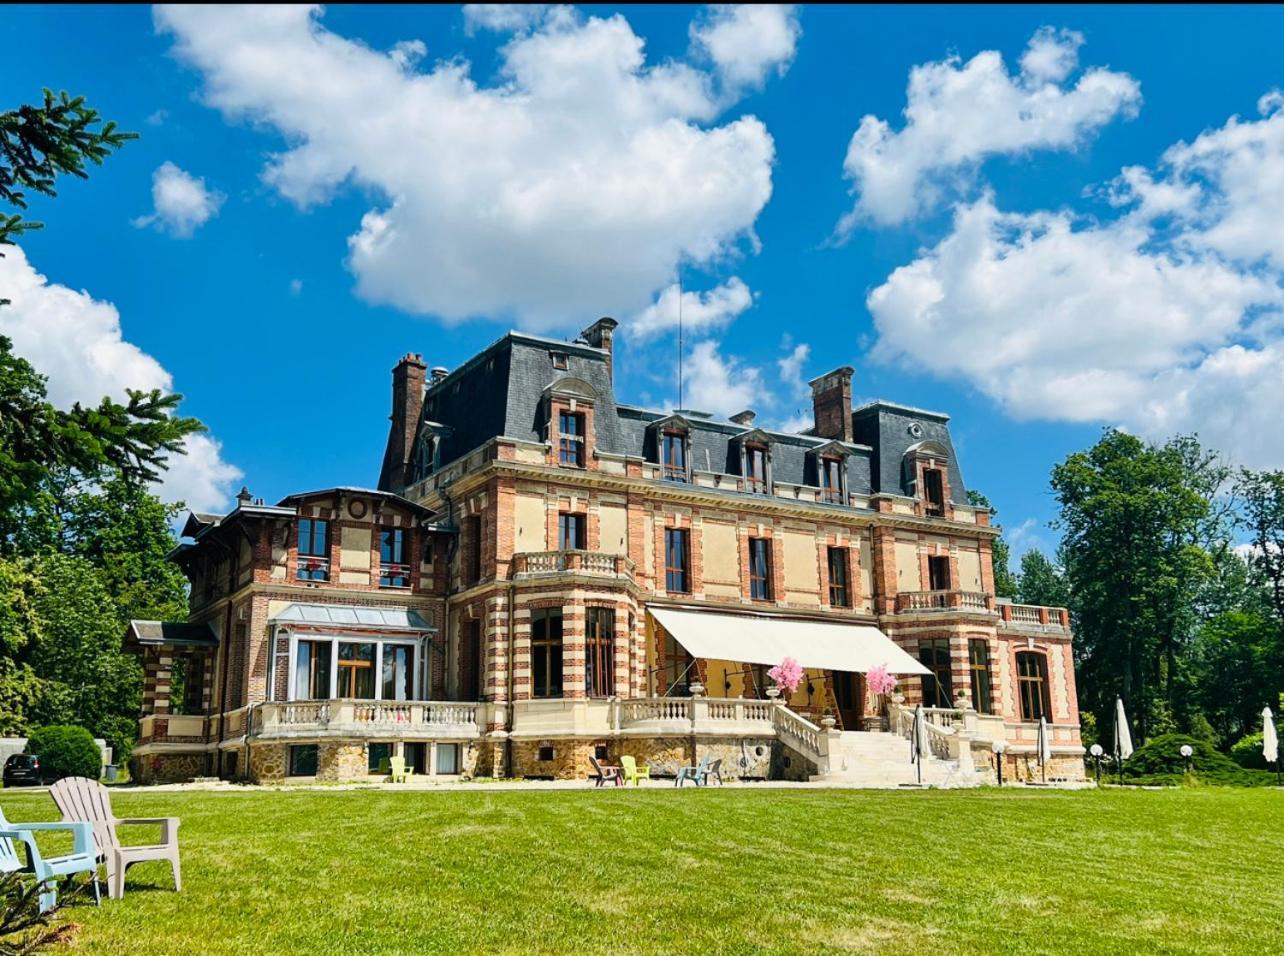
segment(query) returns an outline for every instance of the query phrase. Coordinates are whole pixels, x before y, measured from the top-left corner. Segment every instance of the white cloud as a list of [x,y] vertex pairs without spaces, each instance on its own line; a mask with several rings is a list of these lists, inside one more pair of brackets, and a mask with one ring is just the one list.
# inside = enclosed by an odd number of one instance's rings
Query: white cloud
[[289,282],[289,289],[292,296],[297,296],[301,294],[303,289],[303,279],[295,278]]
[[542,20],[549,9],[549,5],[543,4],[464,4],[463,9],[466,33],[472,36],[478,29],[496,32],[518,32],[529,28]]
[[887,121],[866,114],[850,142],[843,167],[857,197],[855,208],[838,225],[840,237],[863,221],[892,226],[931,210],[944,198],[965,188],[984,159],[1000,154],[1020,154],[1035,150],[1072,149],[1116,116],[1135,117],[1141,98],[1139,83],[1128,74],[1090,67],[1071,85],[1067,80],[1078,67],[1078,48],[1084,38],[1075,32],[1045,28],[1035,33],[1021,59],[1020,72],[1010,75],[998,51],[983,51],[964,63],[956,56],[914,67],[910,73],[903,127],[896,132]]
[[[0,261],[0,287],[12,303],[0,310],[0,332],[12,339],[16,353],[31,362],[38,372],[46,376],[49,401],[62,408],[79,402],[87,406],[96,405],[106,394],[123,401],[126,388],[173,390],[172,376],[151,356],[123,339],[119,313],[113,304],[95,299],[88,293],[50,282],[31,266],[21,248],[9,245]],[[190,508],[207,510],[221,507],[229,497],[231,484],[241,477],[240,470],[222,460],[219,443],[205,434],[188,438],[186,456],[173,456],[159,491],[169,500],[185,500]]]
[[780,378],[792,396],[796,398],[810,397],[811,389],[803,374],[803,368],[810,357],[811,347],[806,343],[799,343],[793,347],[790,353],[777,361]]
[[784,75],[793,59],[801,31],[796,5],[776,4],[718,4],[709,6],[706,20],[691,25],[689,32],[693,44],[708,55],[717,68],[728,90],[760,89],[771,74]]
[[565,11],[503,45],[497,85],[479,85],[461,60],[438,61],[429,72],[408,71],[398,59],[323,29],[315,8],[157,7],[157,27],[176,36],[175,53],[203,73],[205,101],[229,117],[264,124],[282,134],[291,146],[272,158],[266,181],[300,206],[327,200],[346,181],[362,185],[381,198],[349,240],[350,262],[362,298],[454,322],[482,315],[546,329],[576,327],[605,311],[628,315],[641,311],[685,259],[700,265],[733,255],[752,238],[755,219],[770,196],[774,144],[763,123],[750,115],[714,126],[726,103],[714,90],[714,75],[681,62],[645,63],[643,43],[622,16],[583,18]]
[[161,108],[154,111],[146,117],[145,123],[155,126],[163,125],[167,119],[169,115],[167,110]]
[[718,351],[716,343],[710,339],[697,343],[691,350],[686,361],[685,404],[688,408],[708,412],[725,417],[754,406],[762,397],[762,377],[759,369],[746,365],[735,357],[724,358]]
[[153,224],[180,238],[189,238],[197,228],[215,216],[225,200],[221,193],[207,189],[204,178],[196,177],[167,161],[154,171],[152,185],[153,213],[133,220],[135,227],[143,228]]
[[680,311],[683,329],[686,334],[693,335],[727,325],[753,304],[753,294],[746,284],[736,276],[707,292],[683,291],[679,298],[679,286],[675,283],[666,287],[654,301],[629,321],[626,328],[639,338],[649,338],[661,333],[678,329]]

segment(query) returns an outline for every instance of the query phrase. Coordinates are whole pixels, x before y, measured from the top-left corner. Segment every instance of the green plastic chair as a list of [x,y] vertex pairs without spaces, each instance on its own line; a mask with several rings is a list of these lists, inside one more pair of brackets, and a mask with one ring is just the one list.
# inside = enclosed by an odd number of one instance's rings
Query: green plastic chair
[[620,761],[626,786],[630,779],[636,786],[640,786],[640,780],[644,778],[650,780],[650,766],[638,767],[635,758],[629,755],[621,755]]
[[[92,824],[85,822],[62,822],[9,824],[0,810],[0,872],[30,871],[41,886],[40,912],[48,912],[56,903],[57,893],[56,882],[59,877],[67,877],[81,872],[90,874],[93,885],[95,904],[100,904],[100,893],[97,877],[97,866]],[[34,831],[57,831],[72,831],[74,841],[72,853],[63,856],[45,857],[36,844]],[[15,843],[21,843],[27,847],[28,863],[24,866],[20,858]]]
[[389,761],[390,767],[391,782],[406,782],[409,777],[413,775],[414,771],[413,767],[408,767],[405,760],[404,756],[392,756]]

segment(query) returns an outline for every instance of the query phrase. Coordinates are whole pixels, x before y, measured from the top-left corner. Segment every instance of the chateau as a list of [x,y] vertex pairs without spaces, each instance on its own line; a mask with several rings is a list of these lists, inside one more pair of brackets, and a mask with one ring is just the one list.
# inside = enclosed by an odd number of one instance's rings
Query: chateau
[[[800,435],[760,428],[751,409],[722,420],[696,410],[653,411],[617,402],[613,386],[613,319],[601,319],[570,343],[511,332],[454,370],[428,367],[419,355],[406,355],[393,370],[391,425],[376,488],[339,487],[294,494],[271,506],[244,492],[227,515],[191,514],[174,557],[191,582],[190,618],[183,622],[133,622],[126,639],[143,659],[147,683],[133,772],[144,781],[211,775],[262,781],[379,778],[397,755],[423,775],[585,777],[593,755],[612,762],[629,753],[659,776],[715,755],[727,777],[967,785],[993,780],[998,759],[1009,777],[1081,778],[1083,771],[1069,620],[1065,609],[1015,605],[994,597],[989,512],[970,504],[945,414],[882,401],[852,408],[852,368],[842,367],[812,381],[815,425]],[[806,668],[798,690],[781,698],[765,672],[788,656]],[[912,767],[906,737],[920,703],[929,755]],[[865,674],[879,665],[900,678],[895,693],[878,698],[866,689]],[[1040,720],[1046,725],[1052,757],[1036,768]]]

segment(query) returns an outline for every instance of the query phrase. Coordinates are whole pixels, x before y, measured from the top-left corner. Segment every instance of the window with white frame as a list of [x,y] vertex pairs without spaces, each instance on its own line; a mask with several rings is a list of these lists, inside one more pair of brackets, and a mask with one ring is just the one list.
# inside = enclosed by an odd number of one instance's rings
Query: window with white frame
[[421,649],[417,640],[403,638],[348,638],[321,635],[288,638],[291,644],[290,700],[354,699],[407,701],[418,699]]

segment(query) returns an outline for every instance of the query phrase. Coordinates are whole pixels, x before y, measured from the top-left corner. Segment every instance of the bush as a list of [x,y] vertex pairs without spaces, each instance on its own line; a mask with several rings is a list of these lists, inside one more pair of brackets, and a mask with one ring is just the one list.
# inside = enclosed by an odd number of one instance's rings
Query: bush
[[1241,737],[1230,749],[1230,757],[1235,763],[1244,768],[1260,770],[1274,770],[1267,763],[1262,751],[1263,741],[1263,732],[1258,732]]
[[[1223,786],[1260,786],[1274,783],[1274,775],[1252,770],[1245,769],[1204,741],[1183,734],[1166,734],[1152,739],[1135,751],[1125,764],[1125,779],[1131,783],[1171,785],[1195,782]],[[1193,751],[1191,759],[1191,779],[1186,778],[1185,761],[1180,752],[1181,745],[1189,745]]]
[[96,780],[101,776],[102,753],[89,732],[82,727],[67,725],[55,725],[36,729],[28,736],[27,751],[40,757],[42,778],[56,780],[71,776],[87,777]]

